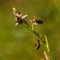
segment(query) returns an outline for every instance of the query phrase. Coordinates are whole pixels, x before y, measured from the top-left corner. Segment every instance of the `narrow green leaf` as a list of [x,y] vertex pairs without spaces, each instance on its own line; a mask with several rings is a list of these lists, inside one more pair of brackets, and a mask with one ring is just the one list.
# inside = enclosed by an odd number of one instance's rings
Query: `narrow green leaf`
[[48,41],[47,37],[48,36],[44,35],[45,36],[46,44],[45,44],[48,50],[49,53],[50,51]]

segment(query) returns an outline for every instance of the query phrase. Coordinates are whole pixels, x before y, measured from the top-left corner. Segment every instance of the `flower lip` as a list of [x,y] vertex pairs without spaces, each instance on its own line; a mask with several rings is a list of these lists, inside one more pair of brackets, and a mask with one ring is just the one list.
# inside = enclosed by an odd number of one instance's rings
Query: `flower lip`
[[39,19],[36,19],[36,23],[41,24],[43,24],[43,21]]
[[40,41],[38,39],[34,39],[35,43],[35,49],[39,49],[40,47]]
[[18,17],[17,20],[18,23],[21,24],[22,24],[22,19]]
[[33,19],[29,21],[35,25],[39,24],[43,24],[43,21],[39,19]]

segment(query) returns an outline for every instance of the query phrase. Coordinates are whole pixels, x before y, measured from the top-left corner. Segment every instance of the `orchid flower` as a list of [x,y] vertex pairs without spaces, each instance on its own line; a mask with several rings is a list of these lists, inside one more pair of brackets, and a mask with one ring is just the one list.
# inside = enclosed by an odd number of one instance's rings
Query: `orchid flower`
[[31,20],[30,21],[32,24],[37,25],[35,15],[34,18]]
[[13,14],[17,17],[14,19],[18,21],[16,22],[15,26],[17,26],[18,24],[22,24],[22,20],[26,18],[28,15],[22,15],[18,10],[17,12],[16,8],[13,8]]
[[35,15],[34,18],[31,20],[29,21],[35,25],[44,23],[43,22],[43,21],[39,19],[36,19]]
[[38,39],[34,39],[35,43],[35,49],[39,49],[40,47],[40,41]]

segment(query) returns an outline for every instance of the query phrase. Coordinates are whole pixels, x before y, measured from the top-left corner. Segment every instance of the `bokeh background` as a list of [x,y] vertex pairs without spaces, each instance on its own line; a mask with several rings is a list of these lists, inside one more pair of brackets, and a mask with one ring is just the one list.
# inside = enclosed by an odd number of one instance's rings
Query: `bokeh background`
[[34,38],[38,38],[36,36],[23,25],[17,25],[19,26],[15,27],[15,22],[16,24],[15,18],[12,12],[12,7],[14,7],[19,10],[22,14],[27,14],[29,15],[28,18],[31,19],[34,17],[32,16],[36,16],[36,18],[41,19],[45,22],[43,23],[45,24],[39,25],[35,27],[37,32],[39,32],[42,38],[44,39],[44,35],[45,33],[48,39],[49,44],[51,52],[51,53],[53,56],[55,60],[60,60],[60,0],[0,0],[0,60],[41,60],[39,59],[44,58],[44,57],[43,53],[44,49],[42,45],[39,50],[35,50],[34,48],[34,44],[35,44],[33,40]]

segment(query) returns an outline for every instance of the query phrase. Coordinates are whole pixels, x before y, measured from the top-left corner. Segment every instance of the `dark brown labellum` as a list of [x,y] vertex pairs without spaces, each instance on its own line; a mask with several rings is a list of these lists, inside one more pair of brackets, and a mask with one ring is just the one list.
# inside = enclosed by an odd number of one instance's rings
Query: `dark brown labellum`
[[40,43],[36,43],[38,44],[35,44],[35,49],[39,49],[40,47]]
[[43,22],[43,21],[39,19],[35,21],[37,22],[35,23],[42,24]]
[[17,18],[17,22],[20,24],[22,24],[22,19],[18,17]]
[[40,47],[40,41],[36,39],[35,40],[36,44],[35,45],[35,49],[39,49]]

